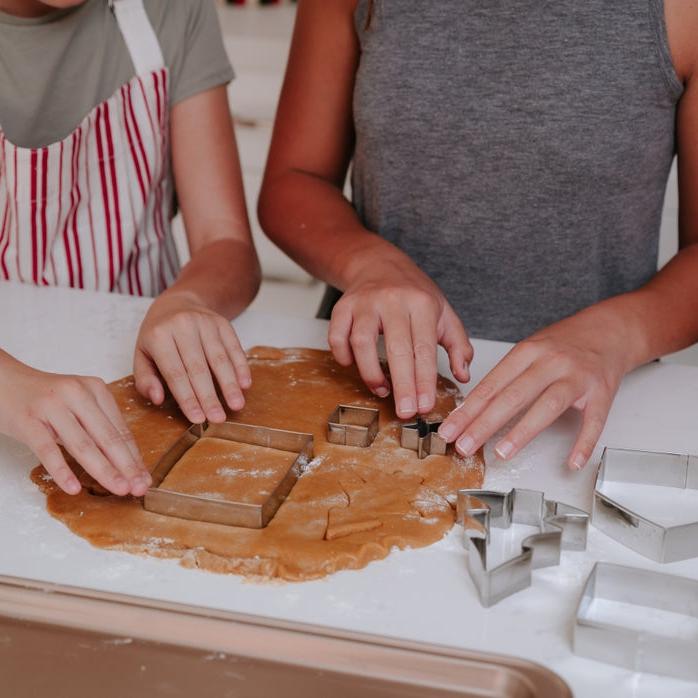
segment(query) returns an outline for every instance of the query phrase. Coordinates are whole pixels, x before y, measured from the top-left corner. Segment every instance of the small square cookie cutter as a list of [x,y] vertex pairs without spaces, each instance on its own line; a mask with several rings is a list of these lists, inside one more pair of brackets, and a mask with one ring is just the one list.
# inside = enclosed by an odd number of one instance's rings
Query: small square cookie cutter
[[662,563],[674,562],[698,556],[698,513],[695,522],[677,526],[663,526],[631,510],[603,493],[602,489],[605,482],[615,482],[662,486],[683,489],[698,489],[698,456],[611,448],[605,448],[597,474],[593,498],[592,525],[627,547],[652,560]]
[[626,627],[619,622],[605,621],[593,617],[590,612],[595,599],[638,606],[638,614],[653,609],[685,616],[692,625],[698,617],[698,582],[692,579],[609,563],[597,562],[586,583],[577,609],[572,649],[577,655],[623,667],[632,671],[655,673],[698,682],[698,636],[688,638],[685,633],[678,633],[675,626],[667,622],[666,633],[660,634],[651,630]]
[[339,404],[328,418],[327,433],[328,442],[335,444],[365,448],[370,446],[378,433],[380,413],[378,409],[352,405]]
[[[161,458],[152,473],[153,484],[145,494],[143,505],[145,509],[152,512],[191,520],[251,528],[264,528],[274,516],[302,473],[303,468],[313,459],[313,435],[233,422],[219,424],[192,425]],[[160,486],[166,476],[192,446],[202,437],[210,437],[297,453],[296,458],[274,490],[262,504],[221,500],[169,490]]]
[[[580,551],[586,549],[589,515],[580,509],[552,500],[547,500],[542,492],[524,489],[513,489],[506,493],[493,491],[464,489],[457,492],[457,522],[464,526],[463,544],[467,551],[467,564],[469,572],[478,592],[481,604],[485,607],[490,607],[505,598],[531,585],[532,570],[559,564],[562,549]],[[512,523],[536,526],[540,529],[540,533],[529,536],[522,541],[520,554],[503,562],[492,569],[487,568],[487,551],[491,528],[508,528]]]
[[429,455],[445,455],[447,448],[447,442],[438,434],[438,430],[443,421],[428,421],[418,417],[416,422],[412,424],[405,424],[401,426],[401,433],[400,442],[402,447],[416,451],[420,459],[424,458]]

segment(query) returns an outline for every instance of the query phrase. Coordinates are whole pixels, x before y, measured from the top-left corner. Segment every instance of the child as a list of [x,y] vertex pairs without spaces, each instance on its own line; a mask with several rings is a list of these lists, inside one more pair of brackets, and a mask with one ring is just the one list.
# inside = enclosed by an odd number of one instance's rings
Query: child
[[[290,59],[259,207],[260,219],[269,236],[307,269],[344,293],[333,309],[328,340],[340,364],[356,363],[367,385],[380,397],[390,390],[377,358],[376,338],[384,333],[397,414],[405,419],[434,406],[437,344],[446,347],[455,378],[466,381],[472,352],[461,321],[478,337],[519,343],[444,422],[439,433],[468,456],[517,415],[524,415],[495,446],[501,458],[511,458],[570,406],[583,412],[582,428],[569,454],[569,467],[583,468],[597,443],[622,376],[643,363],[698,340],[698,24],[698,5],[677,0],[568,0],[483,3],[476,0],[336,0],[300,0]],[[677,148],[681,199],[679,254],[656,274],[658,237],[666,180]],[[341,196],[347,168],[352,159],[353,206]]]
[[[251,381],[246,359],[229,321],[253,299],[259,284],[259,267],[250,234],[226,90],[233,73],[223,48],[213,0],[0,0],[0,279],[157,297],[142,323],[135,352],[134,371],[138,391],[156,404],[163,403],[166,383],[189,421],[223,421],[226,415],[213,387],[216,379],[229,409],[240,410]],[[69,494],[81,491],[58,446],[59,442],[99,483],[117,495],[142,495],[152,482],[123,418],[103,382],[93,378],[53,375],[37,371],[0,351],[0,431],[28,443],[58,484]],[[175,190],[187,233],[192,260],[180,271],[170,229]]]

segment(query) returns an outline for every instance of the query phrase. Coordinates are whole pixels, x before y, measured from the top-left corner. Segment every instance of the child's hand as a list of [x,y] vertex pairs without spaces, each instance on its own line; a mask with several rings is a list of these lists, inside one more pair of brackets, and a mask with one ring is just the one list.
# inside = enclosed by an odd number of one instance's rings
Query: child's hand
[[81,489],[78,479],[70,469],[58,445],[62,445],[89,474],[108,490],[118,495],[132,494],[138,496],[144,495],[152,480],[144,466],[133,436],[127,426],[114,399],[103,382],[97,378],[49,374],[31,368],[0,352],[0,376],[4,385],[0,399],[0,432],[10,435],[28,445],[60,487],[68,494],[78,494]]
[[433,409],[436,401],[437,347],[441,344],[448,352],[452,373],[461,383],[469,380],[469,364],[473,356],[473,351],[462,323],[437,286],[403,254],[396,252],[391,259],[386,255],[378,262],[375,258],[353,264],[359,269],[333,310],[329,331],[329,344],[338,363],[347,366],[355,361],[362,378],[371,391],[379,397],[386,397],[390,391],[390,385],[381,367],[376,344],[380,333],[384,336],[397,415],[404,420],[418,413],[426,414]]
[[236,412],[246,404],[241,390],[251,387],[251,377],[245,354],[230,323],[186,294],[168,293],[155,301],[142,324],[136,346],[134,361],[134,372],[137,390],[155,404],[161,404],[165,396],[163,378],[188,420],[194,423],[210,422],[219,423],[225,421],[226,414],[215,389],[213,378],[217,381],[227,405]]
[[473,389],[463,402],[442,424],[438,433],[449,442],[456,441],[456,450],[465,455],[471,455],[493,435],[519,413],[526,413],[495,447],[496,455],[506,460],[515,455],[570,407],[582,411],[583,421],[568,460],[569,468],[580,469],[587,463],[601,435],[616,392],[625,373],[632,368],[628,361],[628,339],[621,317],[612,318],[597,308],[593,307],[540,331],[516,345],[488,375]]

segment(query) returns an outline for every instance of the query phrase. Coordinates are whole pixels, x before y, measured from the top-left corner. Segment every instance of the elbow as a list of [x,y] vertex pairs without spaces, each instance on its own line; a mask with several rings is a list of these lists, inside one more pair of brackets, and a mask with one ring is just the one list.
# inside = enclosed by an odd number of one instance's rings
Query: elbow
[[277,225],[278,213],[281,207],[280,200],[282,196],[281,190],[283,177],[278,176],[272,179],[265,175],[260,192],[257,204],[257,216],[261,229],[270,240],[278,245],[282,242],[281,237],[285,226]]

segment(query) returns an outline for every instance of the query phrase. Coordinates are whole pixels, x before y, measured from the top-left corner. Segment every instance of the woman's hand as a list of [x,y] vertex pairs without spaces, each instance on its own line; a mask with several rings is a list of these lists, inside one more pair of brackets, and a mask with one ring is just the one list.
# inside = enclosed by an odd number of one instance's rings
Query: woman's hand
[[230,323],[221,316],[204,306],[191,294],[170,291],[155,301],[142,323],[136,346],[134,361],[134,375],[138,391],[156,404],[161,404],[165,397],[164,380],[188,420],[194,423],[210,422],[219,423],[225,421],[226,415],[214,385],[214,376],[220,388],[225,402],[234,411],[241,410],[245,403],[242,391],[251,386],[251,377],[245,354]]
[[436,403],[437,346],[442,345],[448,352],[452,373],[461,382],[469,381],[469,364],[472,359],[473,351],[462,324],[437,286],[402,253],[395,251],[395,255],[387,255],[362,262],[354,259],[353,266],[359,270],[334,308],[329,329],[329,344],[337,361],[346,367],[355,361],[363,380],[372,392],[381,398],[390,394],[390,385],[381,367],[376,342],[380,334],[384,335],[393,393],[398,416],[403,419],[430,412]]
[[96,378],[50,374],[33,369],[0,352],[0,375],[4,384],[0,400],[0,432],[10,435],[28,445],[61,489],[70,494],[78,494],[81,489],[79,481],[67,464],[59,444],[93,477],[104,487],[115,494],[142,496],[151,484],[151,476],[145,468],[134,439],[123,418],[115,401],[102,380]]
[[634,367],[629,358],[629,338],[624,329],[622,316],[612,315],[595,306],[577,315],[552,325],[516,345],[492,371],[473,389],[463,402],[442,424],[438,433],[449,442],[456,441],[456,448],[462,455],[471,455],[493,435],[521,412],[526,413],[495,447],[496,455],[505,460],[510,459],[570,407],[581,411],[583,416],[582,426],[569,456],[568,466],[580,470],[588,461],[601,435],[613,400],[623,376]]

